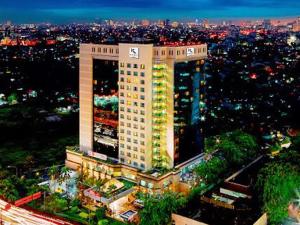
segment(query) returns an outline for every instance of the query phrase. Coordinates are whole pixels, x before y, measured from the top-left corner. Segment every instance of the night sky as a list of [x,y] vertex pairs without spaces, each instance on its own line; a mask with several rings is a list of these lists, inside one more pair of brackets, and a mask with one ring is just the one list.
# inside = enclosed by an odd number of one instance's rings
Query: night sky
[[288,17],[300,15],[300,0],[21,0],[0,0],[0,22],[8,20],[19,23],[38,22],[50,22],[59,23],[92,21],[98,18],[127,19],[141,19],[145,18],[152,19],[162,19],[166,18],[173,19],[193,19],[197,18],[201,19],[205,18],[214,19],[256,18]]

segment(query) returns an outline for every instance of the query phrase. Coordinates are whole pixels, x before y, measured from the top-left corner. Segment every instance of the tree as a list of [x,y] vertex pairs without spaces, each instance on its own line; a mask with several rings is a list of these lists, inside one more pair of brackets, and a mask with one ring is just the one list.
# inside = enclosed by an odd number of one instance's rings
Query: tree
[[144,207],[139,213],[141,219],[140,224],[141,225],[166,225],[170,223],[171,219],[171,214],[181,208],[186,204],[186,198],[179,194],[171,192],[166,192],[166,193],[159,195],[161,194],[153,195],[146,195],[143,200],[144,200]]
[[299,168],[286,162],[285,163],[279,162],[273,162],[268,164],[263,168],[259,172],[257,181],[256,186],[257,192],[261,193],[260,198],[263,203],[263,211],[267,212],[270,224],[277,224],[281,222],[287,215],[287,208],[289,203],[292,199],[296,197],[295,191],[300,188],[300,172]]
[[15,183],[12,178],[7,178],[5,179],[1,179],[0,182],[0,196],[2,196],[9,201],[14,201],[20,198],[19,193],[15,185]]
[[224,155],[224,156],[230,165],[239,166],[243,164],[245,162],[246,156],[245,152],[242,151],[233,141],[229,140],[224,140],[223,142],[222,140],[222,145],[219,147],[221,148]]
[[195,168],[195,172],[198,177],[199,175],[199,178],[204,179],[207,184],[209,184],[217,182],[221,175],[226,171],[227,167],[227,162],[217,157],[213,157],[213,158],[206,162],[204,162],[200,164]]

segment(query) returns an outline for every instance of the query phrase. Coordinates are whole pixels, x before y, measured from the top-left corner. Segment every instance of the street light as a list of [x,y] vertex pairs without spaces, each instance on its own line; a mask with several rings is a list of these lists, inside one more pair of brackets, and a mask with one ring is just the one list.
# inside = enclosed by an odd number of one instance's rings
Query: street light
[[10,165],[6,167],[9,169],[14,168],[16,172],[16,176],[18,177],[18,168],[15,166]]

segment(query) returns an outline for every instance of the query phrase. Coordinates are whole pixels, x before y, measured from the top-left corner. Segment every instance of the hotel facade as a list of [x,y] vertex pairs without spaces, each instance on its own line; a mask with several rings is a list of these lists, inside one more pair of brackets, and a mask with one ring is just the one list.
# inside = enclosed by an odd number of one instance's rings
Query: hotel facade
[[[205,77],[203,72],[204,62],[207,56],[207,44],[177,46],[179,45],[156,46],[149,44],[121,43],[113,45],[81,44],[80,49],[80,143],[78,148],[68,148],[66,165],[73,169],[80,169],[95,177],[124,177],[148,187],[149,185],[158,189],[161,185],[174,184],[179,180],[180,171],[192,163],[197,161],[203,150],[203,132],[201,123],[204,118]],[[162,174],[156,171],[162,170],[170,172]]]

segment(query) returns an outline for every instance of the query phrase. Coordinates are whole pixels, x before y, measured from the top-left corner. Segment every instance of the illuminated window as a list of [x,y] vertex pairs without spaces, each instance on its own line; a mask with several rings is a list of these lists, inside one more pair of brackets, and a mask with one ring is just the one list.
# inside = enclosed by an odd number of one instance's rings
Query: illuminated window
[[136,159],[138,158],[137,154],[133,154],[133,158]]
[[131,93],[127,93],[127,97],[130,98],[131,98]]
[[130,91],[131,90],[131,86],[126,86],[126,89]]
[[145,64],[141,64],[140,67],[141,69],[145,69]]
[[141,148],[140,151],[141,153],[145,153],[145,149]]
[[133,136],[137,136],[136,137],[138,136],[138,132],[133,132]]
[[124,136],[120,136],[120,140],[123,141],[125,140]]
[[131,106],[132,104],[132,102],[131,101],[127,101],[127,106]]
[[120,67],[124,68],[122,67],[124,67],[124,63],[120,63]]
[[138,99],[138,94],[133,94],[133,98],[136,99]]

